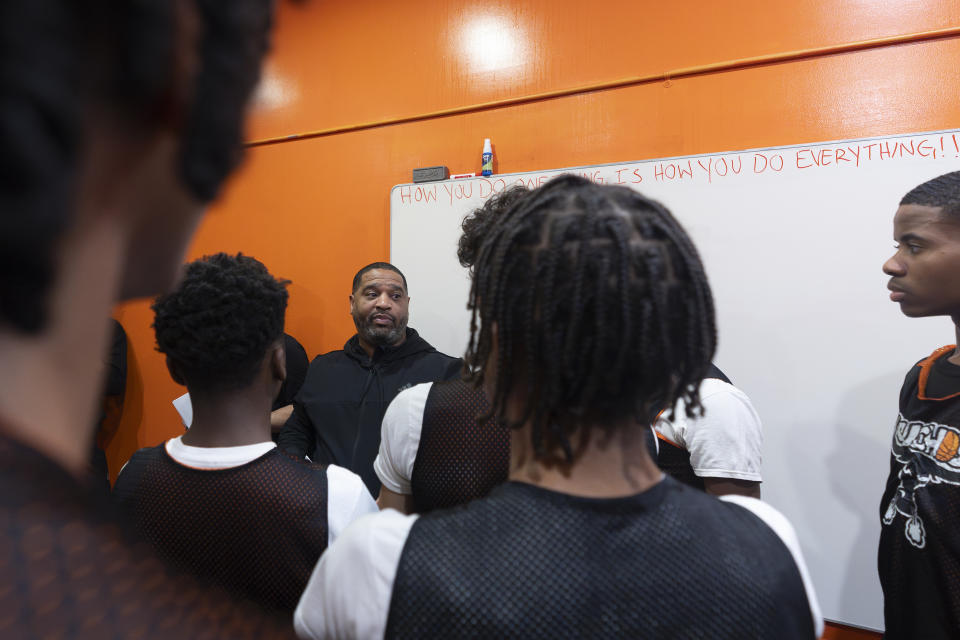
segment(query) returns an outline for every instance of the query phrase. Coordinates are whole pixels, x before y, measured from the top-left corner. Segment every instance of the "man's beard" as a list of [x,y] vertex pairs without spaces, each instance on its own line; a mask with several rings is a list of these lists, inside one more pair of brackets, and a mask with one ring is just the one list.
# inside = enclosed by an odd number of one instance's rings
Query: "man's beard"
[[357,330],[368,343],[381,347],[394,345],[405,336],[407,318],[398,318],[392,314],[378,314],[381,315],[389,315],[393,320],[393,325],[379,326],[373,323],[372,318],[377,313],[371,313],[365,318],[359,318],[357,314],[353,314],[354,322]]

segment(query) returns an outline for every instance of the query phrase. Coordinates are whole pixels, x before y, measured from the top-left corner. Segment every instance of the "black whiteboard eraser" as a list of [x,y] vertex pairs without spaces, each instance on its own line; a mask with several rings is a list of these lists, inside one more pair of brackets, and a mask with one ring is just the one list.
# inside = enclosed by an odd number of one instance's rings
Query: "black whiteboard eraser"
[[416,183],[432,181],[446,180],[449,176],[449,169],[445,166],[436,166],[432,167],[417,168],[413,170],[413,182]]

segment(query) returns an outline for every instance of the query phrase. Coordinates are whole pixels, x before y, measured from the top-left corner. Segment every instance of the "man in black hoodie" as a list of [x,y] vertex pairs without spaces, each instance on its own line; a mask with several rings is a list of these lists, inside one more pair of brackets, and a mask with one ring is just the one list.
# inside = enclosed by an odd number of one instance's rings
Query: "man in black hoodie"
[[312,361],[302,388],[294,401],[294,411],[278,437],[279,446],[298,456],[309,456],[313,461],[343,466],[360,475],[373,495],[379,492],[380,482],[373,470],[373,462],[379,450],[381,422],[387,407],[400,390],[417,384],[452,379],[460,373],[462,360],[441,353],[421,338],[415,330],[407,327],[409,299],[406,279],[396,266],[383,262],[375,262],[362,268],[354,277],[350,305],[357,333],[349,339],[342,350],[320,355]]

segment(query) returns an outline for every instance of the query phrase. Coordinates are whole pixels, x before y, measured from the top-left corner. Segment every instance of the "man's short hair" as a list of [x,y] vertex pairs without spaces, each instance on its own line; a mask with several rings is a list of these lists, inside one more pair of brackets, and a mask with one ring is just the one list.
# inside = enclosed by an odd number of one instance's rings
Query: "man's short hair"
[[464,218],[461,226],[462,234],[458,242],[458,249],[457,253],[460,264],[467,269],[472,269],[477,254],[491,226],[497,218],[512,207],[530,192],[524,185],[515,185],[490,197],[482,206],[474,210]]
[[386,262],[375,262],[367,265],[360,269],[354,276],[352,286],[352,292],[356,292],[361,283],[363,275],[369,271],[376,269],[392,271],[400,275],[403,282],[404,291],[409,295],[409,290],[406,279],[402,272],[395,266]]
[[941,175],[917,186],[911,190],[902,198],[900,205],[916,205],[942,208],[942,213],[946,215],[960,215],[960,171]]
[[[59,0],[3,0],[0,4],[0,72],[4,98],[0,103],[0,323],[24,333],[39,333],[47,322],[46,300],[55,274],[54,251],[70,220],[84,146],[85,116],[91,107],[103,108],[122,126],[150,125],[170,84],[177,37],[178,3],[141,0],[118,2]],[[259,78],[259,65],[267,46],[273,0],[193,0],[199,18],[198,69],[181,141],[179,172],[186,188],[203,203],[212,199],[241,156],[243,115],[247,100]]]
[[158,350],[168,357],[191,391],[214,393],[241,389],[252,383],[262,363],[268,348],[282,337],[288,296],[286,288],[289,281],[275,279],[257,259],[239,254],[235,256],[219,253],[187,264],[183,280],[175,291],[158,297],[152,306],[155,313],[154,324]]

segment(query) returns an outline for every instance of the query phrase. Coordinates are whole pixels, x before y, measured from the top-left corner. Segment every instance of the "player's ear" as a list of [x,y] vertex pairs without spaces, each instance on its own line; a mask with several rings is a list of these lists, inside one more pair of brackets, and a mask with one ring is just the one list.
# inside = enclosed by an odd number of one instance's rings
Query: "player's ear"
[[286,380],[287,372],[285,352],[282,341],[277,343],[271,348],[270,361],[271,373],[275,380],[282,382]]

